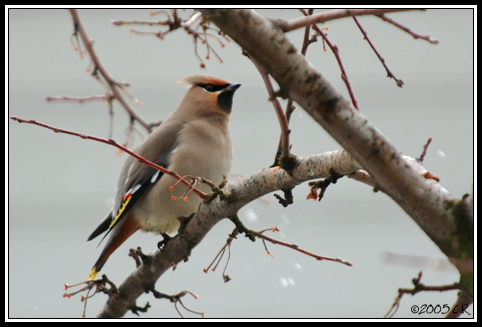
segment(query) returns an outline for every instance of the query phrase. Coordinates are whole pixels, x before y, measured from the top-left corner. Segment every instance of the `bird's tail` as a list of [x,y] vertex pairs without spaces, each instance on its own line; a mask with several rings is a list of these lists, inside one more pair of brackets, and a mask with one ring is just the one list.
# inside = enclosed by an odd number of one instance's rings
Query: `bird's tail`
[[127,216],[125,220],[121,223],[117,225],[113,228],[112,232],[108,241],[100,256],[94,266],[89,276],[89,280],[93,280],[97,275],[111,254],[129,237],[140,228],[139,224],[132,216]]

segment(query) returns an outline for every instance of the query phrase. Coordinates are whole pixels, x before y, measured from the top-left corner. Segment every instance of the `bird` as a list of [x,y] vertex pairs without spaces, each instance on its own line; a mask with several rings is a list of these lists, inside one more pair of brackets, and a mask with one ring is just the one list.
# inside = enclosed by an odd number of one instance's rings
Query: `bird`
[[[206,75],[197,74],[184,77],[179,82],[190,87],[176,108],[133,152],[181,176],[203,177],[218,185],[223,181],[223,175],[229,176],[233,158],[233,148],[229,130],[229,119],[232,107],[234,93],[242,84],[232,84],[222,79]],[[186,201],[172,200],[182,196],[187,188],[179,186],[171,190],[177,179],[139,161],[130,155],[122,166],[117,181],[113,207],[97,228],[92,232],[87,241],[91,240],[105,232],[101,242],[109,235],[106,245],[93,267],[88,279],[93,281],[112,253],[128,238],[138,230],[157,233],[164,235],[175,232],[179,229],[181,217],[188,217],[197,211],[202,199],[196,195],[192,196]],[[210,191],[210,186],[198,184],[197,188],[206,193]]]

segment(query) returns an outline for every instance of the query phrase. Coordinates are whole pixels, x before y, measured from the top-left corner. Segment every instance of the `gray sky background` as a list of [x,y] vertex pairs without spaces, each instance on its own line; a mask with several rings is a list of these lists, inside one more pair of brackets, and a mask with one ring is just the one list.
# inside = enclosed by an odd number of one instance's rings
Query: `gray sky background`
[[[205,312],[205,318],[380,318],[390,309],[400,287],[410,287],[412,279],[423,269],[423,282],[429,285],[451,284],[459,279],[455,270],[442,269],[439,261],[445,257],[412,220],[389,197],[344,177],[329,188],[321,202],[307,201],[308,184],[300,185],[294,190],[295,204],[283,209],[271,194],[244,207],[239,215],[248,227],[257,230],[277,226],[282,232],[271,235],[318,254],[351,260],[353,267],[314,259],[280,246],[268,245],[274,259],[267,255],[260,241],[253,243],[241,236],[233,243],[227,272],[233,279],[225,284],[222,279],[225,257],[216,272],[202,273],[223,246],[234,226],[228,221],[220,222],[193,251],[190,260],[165,273],[155,287],[168,294],[189,290],[200,296],[196,301],[188,296],[182,300],[189,309]],[[328,38],[338,47],[362,113],[404,154],[418,158],[428,137],[433,138],[424,162],[427,169],[439,177],[443,186],[457,198],[471,191],[474,175],[473,10],[430,10],[389,14],[392,18],[416,32],[440,40],[438,46],[419,40],[375,17],[359,17],[360,22],[394,74],[406,83],[402,90],[390,79],[351,18],[328,22]],[[113,147],[8,120],[8,306],[8,317],[13,318],[81,318],[83,305],[79,296],[63,299],[64,283],[72,284],[86,279],[103,246],[96,248],[98,241],[86,243],[87,237],[107,213],[112,202],[118,172],[127,155],[117,156]],[[148,9],[104,10],[79,10],[79,15],[101,61],[115,80],[133,83],[127,90],[144,105],[132,105],[148,121],[164,119],[176,106],[186,89],[175,81],[186,75],[204,73],[243,85],[235,94],[231,125],[235,153],[232,173],[247,177],[272,164],[279,137],[279,125],[259,73],[233,41],[221,48],[213,38],[210,42],[223,60],[222,65],[213,54],[203,70],[195,55],[192,37],[179,29],[162,40],[152,36],[129,33],[130,28],[153,32],[166,27],[152,26],[113,26],[110,20],[151,20]],[[12,10],[8,11],[8,114],[100,137],[108,137],[109,118],[107,105],[102,101],[78,103],[44,101],[46,95],[88,96],[105,92],[102,86],[88,74],[89,58],[82,60],[71,44],[72,20],[68,10]],[[339,145],[299,107],[292,116],[292,152],[300,156],[338,149]],[[139,232],[128,240],[111,257],[102,271],[119,285],[136,266],[127,255],[128,249],[141,246],[145,252],[153,252],[160,237]],[[454,304],[457,292],[404,296],[396,318],[442,318],[440,314],[412,314],[411,306]],[[341,93],[348,95],[331,51],[324,52],[320,41],[309,47],[307,58]],[[144,318],[179,318],[172,303],[144,294],[137,302],[142,307],[148,300],[152,306]],[[128,117],[116,102],[113,136],[118,142],[124,142]],[[388,264],[383,259],[386,253],[423,257],[423,264]],[[293,19],[302,15],[295,9],[255,10],[271,18]],[[88,300],[87,317],[95,317],[107,299],[103,294]],[[301,48],[303,29],[286,34],[297,48]],[[205,47],[198,45],[198,52],[205,57]],[[198,318],[193,314],[182,310],[185,317]]]

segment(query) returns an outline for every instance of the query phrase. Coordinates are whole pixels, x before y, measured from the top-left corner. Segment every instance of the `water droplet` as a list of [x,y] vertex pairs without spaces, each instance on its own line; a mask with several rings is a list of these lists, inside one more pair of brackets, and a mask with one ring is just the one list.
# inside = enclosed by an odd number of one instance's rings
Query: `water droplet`
[[295,282],[293,279],[294,278],[289,277],[287,278],[281,277],[280,280],[281,285],[286,288],[295,286],[296,283]]
[[281,217],[284,223],[289,224],[290,224],[290,222],[287,216],[283,214],[282,213]]
[[288,285],[288,283],[286,279],[284,278],[280,278],[280,282],[283,287],[287,287]]
[[257,213],[251,208],[248,208],[245,213],[246,218],[249,222],[253,223],[257,221],[258,219]]

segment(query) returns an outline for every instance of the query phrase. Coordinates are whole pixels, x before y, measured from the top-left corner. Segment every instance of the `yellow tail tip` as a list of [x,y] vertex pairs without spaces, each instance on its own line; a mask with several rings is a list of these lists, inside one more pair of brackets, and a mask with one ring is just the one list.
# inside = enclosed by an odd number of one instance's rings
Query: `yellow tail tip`
[[96,270],[96,267],[94,267],[90,273],[89,278],[88,276],[88,280],[94,280],[97,275],[98,275],[99,271]]

